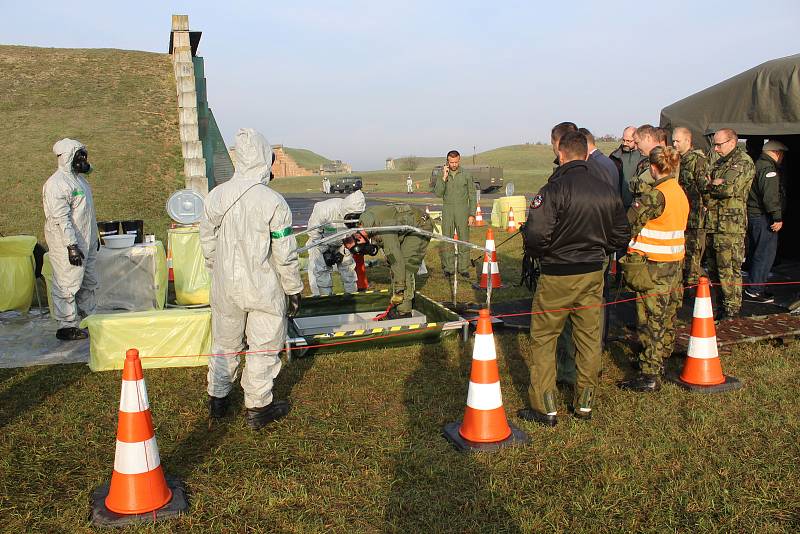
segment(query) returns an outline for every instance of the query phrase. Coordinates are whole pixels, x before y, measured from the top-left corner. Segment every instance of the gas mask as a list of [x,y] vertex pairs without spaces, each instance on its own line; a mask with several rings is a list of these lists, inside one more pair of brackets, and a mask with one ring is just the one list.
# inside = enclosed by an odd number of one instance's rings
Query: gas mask
[[344,245],[352,254],[356,254],[372,256],[376,255],[378,251],[378,247],[370,242],[366,233],[362,230],[344,240]]
[[338,247],[330,247],[322,252],[323,259],[326,266],[331,267],[341,262],[345,257],[339,252]]
[[85,174],[91,172],[91,166],[88,161],[88,155],[86,149],[79,149],[75,154],[72,160],[71,167],[73,172],[77,174]]

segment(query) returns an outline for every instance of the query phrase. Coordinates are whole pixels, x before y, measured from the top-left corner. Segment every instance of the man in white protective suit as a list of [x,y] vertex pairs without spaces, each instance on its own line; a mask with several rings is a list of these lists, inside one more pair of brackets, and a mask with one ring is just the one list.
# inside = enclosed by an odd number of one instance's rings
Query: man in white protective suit
[[[292,317],[298,312],[303,288],[296,255],[292,253],[296,247],[296,240],[292,233],[292,215],[284,198],[268,186],[274,155],[268,141],[254,129],[239,129],[235,141],[235,173],[231,179],[213,189],[206,198],[200,225],[200,237],[203,254],[211,273],[212,353],[225,355],[210,357],[208,375],[209,412],[213,419],[223,418],[228,410],[230,389],[240,373],[248,426],[258,429],[286,415],[290,409],[287,402],[273,400],[272,386],[281,366],[279,352],[284,346],[287,330],[287,316]],[[240,356],[234,354],[245,349],[245,337],[248,349],[244,371],[240,370]]]
[[74,340],[87,338],[86,332],[78,328],[81,318],[93,314],[96,307],[95,291],[99,285],[95,269],[96,255],[100,245],[92,192],[85,175],[92,170],[85,145],[75,140],[65,138],[54,144],[53,151],[58,159],[58,169],[44,184],[42,192],[45,217],[44,235],[49,249],[48,255],[52,268],[51,295],[54,317],[60,324],[55,336],[61,340]]
[[[357,278],[354,259],[340,241],[309,249],[309,284],[313,295],[331,295],[333,287],[332,272],[335,265],[339,273],[346,293],[357,293]],[[341,222],[349,215],[356,224],[359,215],[365,210],[366,204],[364,194],[359,190],[343,198],[335,198],[319,202],[315,204],[308,222],[308,228],[320,227],[308,232],[309,237],[308,244],[314,243],[325,237],[346,229],[346,225]]]

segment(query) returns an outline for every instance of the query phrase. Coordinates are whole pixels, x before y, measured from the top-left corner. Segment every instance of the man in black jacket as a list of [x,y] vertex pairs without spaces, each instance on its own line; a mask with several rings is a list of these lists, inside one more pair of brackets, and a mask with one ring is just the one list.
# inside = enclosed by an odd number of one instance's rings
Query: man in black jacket
[[551,426],[556,425],[556,341],[567,319],[571,319],[576,347],[577,381],[571,408],[575,417],[586,420],[591,418],[592,399],[599,382],[601,347],[600,317],[602,313],[603,267],[608,255],[629,243],[630,230],[619,193],[590,173],[587,163],[587,138],[579,132],[568,132],[561,139],[558,146],[560,166],[531,202],[525,227],[526,245],[531,256],[539,258],[541,273],[532,308],[531,334],[532,339],[531,382],[529,390],[531,409],[522,409],[518,414],[521,418]]

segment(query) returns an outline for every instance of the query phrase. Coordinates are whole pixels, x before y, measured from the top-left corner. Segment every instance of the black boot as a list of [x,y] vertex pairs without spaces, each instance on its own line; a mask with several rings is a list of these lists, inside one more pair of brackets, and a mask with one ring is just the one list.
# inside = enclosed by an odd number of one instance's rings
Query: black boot
[[658,392],[661,388],[660,376],[656,375],[652,375],[643,373],[632,379],[618,382],[617,385],[620,389],[638,392]]
[[209,416],[213,419],[220,419],[224,418],[227,414],[229,406],[229,399],[227,396],[222,398],[209,395]]
[[288,414],[290,407],[287,401],[274,401],[266,406],[258,408],[248,408],[246,411],[246,418],[248,426],[254,430],[257,430],[267,425],[284,417]]
[[525,420],[552,427],[556,426],[557,422],[557,418],[556,415],[551,415],[545,414],[533,409],[522,409],[517,412],[518,417]]
[[64,341],[70,341],[86,339],[88,338],[88,334],[83,330],[73,327],[69,327],[65,328],[61,328],[57,330],[56,335],[57,339]]

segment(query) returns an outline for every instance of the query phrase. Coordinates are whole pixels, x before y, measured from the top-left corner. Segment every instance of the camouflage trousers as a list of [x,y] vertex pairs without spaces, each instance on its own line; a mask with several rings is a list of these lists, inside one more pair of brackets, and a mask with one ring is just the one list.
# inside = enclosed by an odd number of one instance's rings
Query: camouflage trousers
[[637,293],[637,327],[639,339],[643,349],[639,356],[641,371],[646,374],[659,375],[663,373],[663,360],[671,355],[675,339],[675,319],[683,298],[682,279],[682,262],[648,262],[648,270],[655,287],[646,293]]
[[734,316],[738,314],[741,307],[742,298],[741,277],[741,267],[744,257],[744,248],[745,238],[744,234],[721,233],[707,234],[706,246],[708,271],[711,280],[719,283],[723,299],[723,307],[728,316]]
[[698,283],[700,276],[707,275],[701,265],[706,246],[706,230],[695,228],[687,228],[685,232],[685,243],[684,274],[683,279],[686,285],[694,285]]

